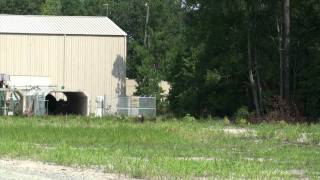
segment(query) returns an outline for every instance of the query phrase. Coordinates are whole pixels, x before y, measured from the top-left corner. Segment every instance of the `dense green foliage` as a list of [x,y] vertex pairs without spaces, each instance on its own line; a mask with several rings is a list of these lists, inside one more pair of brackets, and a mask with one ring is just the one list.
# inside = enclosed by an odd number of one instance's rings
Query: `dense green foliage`
[[47,15],[59,15],[63,12],[61,12],[62,8],[61,1],[53,0],[46,0],[44,4],[42,6],[42,14]]
[[[0,13],[25,14],[92,15],[108,16],[128,33],[128,44],[127,77],[136,79],[139,85],[137,95],[155,95],[159,97],[161,90],[157,84],[162,80],[170,81],[172,88],[169,98],[170,110],[179,115],[191,114],[197,116],[218,115],[222,116],[234,114],[240,107],[247,106],[251,112],[257,109],[258,114],[267,114],[275,110],[271,100],[281,95],[280,91],[282,87],[280,61],[283,52],[282,45],[278,43],[283,39],[282,31],[283,25],[283,13],[282,1],[274,0],[233,0],[229,1],[211,0],[60,0],[0,0]],[[295,112],[314,120],[320,116],[320,33],[320,4],[318,0],[301,1],[297,0],[291,0],[290,13],[291,20],[289,52],[290,61],[289,74],[289,79],[290,97],[289,105],[293,105]],[[146,23],[148,7],[149,9],[148,23]],[[250,81],[251,76],[255,84]]]
[[[248,105],[253,108],[248,72],[248,59],[247,40],[249,31],[252,38],[251,43],[254,48],[254,55],[257,61],[256,68],[259,74],[262,94],[262,103],[266,109],[268,99],[279,94],[279,53],[277,23],[280,9],[279,1],[226,1],[202,0],[189,4],[192,8],[196,3],[200,4],[199,10],[187,12],[187,38],[185,42],[187,49],[181,58],[177,58],[173,82],[173,90],[171,96],[172,108],[182,112],[186,110],[194,114],[209,113],[222,115],[233,112],[242,105]],[[320,75],[319,68],[319,35],[315,32],[320,30],[320,3],[316,1],[292,1],[291,60],[291,92],[292,101],[296,103],[304,115],[319,117],[319,84],[317,79]]]
[[319,125],[307,125],[303,124],[295,125],[283,123],[250,125],[246,125],[246,129],[233,125],[224,125],[222,121],[196,121],[190,115],[180,119],[168,119],[164,121],[138,123],[127,119],[107,118],[67,117],[46,117],[36,118],[4,117],[0,118],[0,157],[37,160],[66,165],[72,165],[86,167],[99,167],[108,172],[123,174],[138,178],[153,179],[274,179],[319,179],[320,159],[319,152],[320,148],[319,144],[320,140]]

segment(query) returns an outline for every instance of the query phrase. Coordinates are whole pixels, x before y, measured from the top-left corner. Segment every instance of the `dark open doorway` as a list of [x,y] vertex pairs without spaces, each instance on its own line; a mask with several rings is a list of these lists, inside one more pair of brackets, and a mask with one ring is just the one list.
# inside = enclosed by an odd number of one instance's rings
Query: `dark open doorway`
[[47,104],[46,106],[49,115],[84,115],[84,116],[88,115],[88,97],[84,92],[76,91],[51,91],[46,97]]

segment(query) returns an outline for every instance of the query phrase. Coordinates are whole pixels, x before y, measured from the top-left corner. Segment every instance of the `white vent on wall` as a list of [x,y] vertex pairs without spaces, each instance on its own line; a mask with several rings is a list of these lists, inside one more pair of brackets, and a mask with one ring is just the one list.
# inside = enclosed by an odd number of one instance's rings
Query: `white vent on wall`
[[45,88],[51,86],[51,81],[49,77],[41,76],[10,76],[9,86],[12,87],[19,89],[24,89],[34,87],[40,87]]

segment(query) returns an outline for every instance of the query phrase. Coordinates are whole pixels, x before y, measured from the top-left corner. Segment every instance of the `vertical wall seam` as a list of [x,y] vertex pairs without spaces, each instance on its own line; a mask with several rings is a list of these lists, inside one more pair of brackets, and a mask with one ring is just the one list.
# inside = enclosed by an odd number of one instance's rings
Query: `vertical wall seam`
[[66,65],[66,34],[64,34],[64,43],[63,47],[64,45],[63,50],[63,85],[61,86],[65,86],[65,77],[66,71],[65,73],[66,69],[65,67]]

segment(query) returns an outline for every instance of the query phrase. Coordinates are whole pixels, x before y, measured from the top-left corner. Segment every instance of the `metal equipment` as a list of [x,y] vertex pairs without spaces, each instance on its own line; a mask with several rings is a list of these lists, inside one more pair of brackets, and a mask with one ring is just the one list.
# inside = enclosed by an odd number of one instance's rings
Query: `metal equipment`
[[3,115],[13,115],[18,113],[19,112],[19,108],[21,103],[21,99],[22,99],[20,95],[15,89],[11,89],[8,85],[8,83],[10,80],[10,76],[6,74],[0,74],[0,114]]

